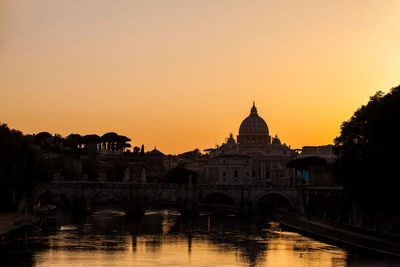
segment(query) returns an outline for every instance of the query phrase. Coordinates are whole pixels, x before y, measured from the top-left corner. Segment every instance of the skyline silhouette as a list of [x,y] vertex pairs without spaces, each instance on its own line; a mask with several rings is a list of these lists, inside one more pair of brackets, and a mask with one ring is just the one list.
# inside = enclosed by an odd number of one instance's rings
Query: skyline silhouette
[[0,266],[39,265],[76,266],[222,266],[400,266],[400,219],[398,166],[400,106],[400,0],[279,0],[197,0],[86,0],[82,1],[48,0],[0,0],[0,262]]
[[1,121],[28,134],[47,131],[65,136],[71,133],[102,133],[114,131],[131,138],[135,144],[144,144],[146,148],[156,146],[166,153],[178,153],[196,148],[205,149],[222,142],[230,132],[237,134],[239,123],[247,114],[252,101],[256,101],[260,114],[267,122],[273,135],[277,132],[284,141],[293,147],[330,144],[339,133],[341,123],[349,118],[355,109],[368,101],[369,96],[382,89],[388,89],[400,83],[398,72],[400,61],[398,16],[400,5],[399,1],[337,1],[331,2],[311,1],[260,1],[249,4],[238,1],[221,2],[209,1],[190,2],[178,1],[153,2],[123,1],[117,3],[101,0],[93,2],[73,2],[7,0],[0,3],[0,88],[2,99],[0,107]]

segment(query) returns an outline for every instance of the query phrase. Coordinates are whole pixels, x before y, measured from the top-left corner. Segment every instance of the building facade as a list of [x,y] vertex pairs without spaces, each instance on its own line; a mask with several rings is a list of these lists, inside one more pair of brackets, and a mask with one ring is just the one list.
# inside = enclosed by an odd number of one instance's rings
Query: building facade
[[239,133],[236,141],[231,133],[224,144],[213,149],[208,149],[209,153],[208,168],[208,177],[210,182],[218,184],[234,184],[287,185],[293,184],[293,169],[286,168],[286,164],[298,154],[284,143],[283,145],[277,135],[272,139],[270,135],[268,126],[262,117],[259,116],[254,102],[249,115],[244,119],[239,128]]

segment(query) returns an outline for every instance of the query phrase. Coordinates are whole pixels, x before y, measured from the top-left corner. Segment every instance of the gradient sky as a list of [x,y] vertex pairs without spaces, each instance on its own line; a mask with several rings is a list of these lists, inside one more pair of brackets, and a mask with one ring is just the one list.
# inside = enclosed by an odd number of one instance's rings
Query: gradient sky
[[310,0],[243,1],[203,0],[199,1],[67,0],[0,0],[0,121],[27,134],[45,131],[66,135],[70,133],[97,134],[113,131],[131,137],[133,146],[144,144],[147,149],[157,148],[165,153],[178,153],[196,148],[205,149],[223,142],[230,132],[237,134],[240,123],[249,113],[254,99],[260,115],[267,121],[271,135],[276,135],[293,148],[308,145],[322,145],[330,143],[339,134],[341,122],[346,120],[379,89],[385,92],[400,83],[400,0],[340,0],[332,1]]

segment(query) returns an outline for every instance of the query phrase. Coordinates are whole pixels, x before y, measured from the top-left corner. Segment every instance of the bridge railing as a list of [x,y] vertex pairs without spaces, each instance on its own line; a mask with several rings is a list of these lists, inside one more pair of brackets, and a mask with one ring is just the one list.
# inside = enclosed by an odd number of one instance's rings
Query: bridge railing
[[275,189],[273,190],[282,189],[297,189],[297,186],[291,186],[284,184],[283,185],[277,184],[247,184],[243,185],[237,184],[187,184],[165,183],[146,183],[124,182],[103,182],[81,181],[54,181],[47,184],[47,186],[62,187],[62,186],[69,187],[123,187],[146,188],[167,188],[172,189],[192,187],[193,188],[202,188],[206,189],[210,188],[229,189],[240,189],[244,188],[251,189]]

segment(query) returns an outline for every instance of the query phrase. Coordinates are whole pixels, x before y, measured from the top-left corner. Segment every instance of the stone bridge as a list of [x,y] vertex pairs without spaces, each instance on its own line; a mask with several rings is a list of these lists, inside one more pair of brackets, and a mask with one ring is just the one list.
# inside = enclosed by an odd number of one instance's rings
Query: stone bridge
[[229,198],[234,205],[235,210],[239,214],[249,214],[256,210],[262,201],[267,201],[272,198],[276,201],[283,203],[294,210],[302,210],[302,198],[300,192],[300,188],[294,187],[279,187],[248,185],[221,185],[199,184],[173,184],[151,183],[99,182],[53,182],[39,185],[34,189],[31,200],[35,209],[42,198],[46,193],[54,193],[63,195],[69,202],[75,211],[88,211],[92,205],[96,197],[104,193],[112,197],[112,199],[122,204],[126,212],[132,214],[143,214],[150,203],[159,196],[166,193],[174,195],[180,207],[183,214],[197,214],[204,200],[213,195],[222,195]]

